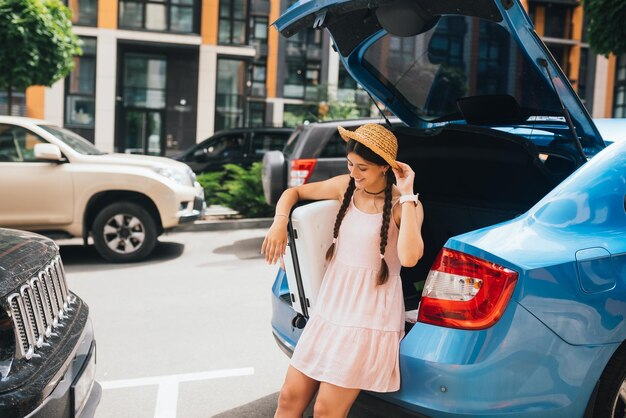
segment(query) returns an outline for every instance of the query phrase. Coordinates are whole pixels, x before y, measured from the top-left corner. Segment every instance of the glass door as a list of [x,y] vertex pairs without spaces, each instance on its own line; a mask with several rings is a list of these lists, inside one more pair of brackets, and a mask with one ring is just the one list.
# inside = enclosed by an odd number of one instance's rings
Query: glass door
[[119,142],[121,150],[126,153],[157,155],[164,155],[165,147],[165,120],[167,76],[167,61],[166,56],[129,52],[123,54],[122,99],[122,109],[121,114],[122,124],[120,132],[122,136]]
[[124,152],[136,154],[163,155],[163,124],[162,122],[163,118],[162,111],[157,111],[141,109],[126,109],[125,113],[124,136],[126,141]]

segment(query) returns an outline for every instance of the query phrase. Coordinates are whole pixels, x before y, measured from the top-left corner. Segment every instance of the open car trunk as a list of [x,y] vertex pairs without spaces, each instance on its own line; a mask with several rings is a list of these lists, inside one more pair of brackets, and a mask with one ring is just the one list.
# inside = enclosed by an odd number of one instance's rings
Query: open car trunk
[[[539,150],[531,141],[519,136],[487,128],[472,126],[449,125],[439,129],[418,130],[402,127],[394,130],[399,142],[399,160],[409,164],[416,173],[414,187],[424,207],[424,220],[422,231],[425,248],[423,257],[415,267],[403,268],[401,272],[406,311],[415,310],[418,306],[424,282],[438,253],[450,237],[512,219],[525,212],[552,189],[563,178],[575,170],[576,164],[557,154],[550,156],[550,150]],[[290,241],[286,263],[292,301],[296,310],[306,317],[314,307],[314,302],[323,272],[323,257],[318,256],[320,251],[325,252],[332,240],[331,232],[339,204],[323,203],[318,210],[296,208],[292,214]]]

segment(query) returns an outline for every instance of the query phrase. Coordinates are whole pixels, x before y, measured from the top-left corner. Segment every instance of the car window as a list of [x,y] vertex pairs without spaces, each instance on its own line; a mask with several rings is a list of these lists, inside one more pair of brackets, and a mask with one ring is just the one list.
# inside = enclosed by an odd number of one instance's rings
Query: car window
[[320,156],[322,158],[342,158],[346,157],[346,143],[342,139],[337,131],[333,135],[324,148]]
[[243,154],[243,149],[244,139],[243,134],[235,134],[231,135],[227,135],[217,138],[213,141],[210,142],[206,149],[206,155],[210,158],[226,158],[241,157]]
[[0,162],[32,162],[36,161],[34,154],[34,148],[37,143],[47,143],[37,135],[22,127],[4,124],[0,124]]
[[283,149],[288,138],[290,134],[282,133],[255,133],[253,139],[252,147],[254,155],[262,155],[268,151],[281,150]]
[[282,151],[286,158],[289,158],[293,153],[299,137],[303,130],[303,129],[302,125],[296,128],[296,129],[290,136],[287,141]]
[[84,138],[73,132],[66,129],[51,125],[37,125],[41,128],[51,134],[56,138],[72,148],[76,152],[86,155],[102,155],[106,154],[95,147],[94,145]]

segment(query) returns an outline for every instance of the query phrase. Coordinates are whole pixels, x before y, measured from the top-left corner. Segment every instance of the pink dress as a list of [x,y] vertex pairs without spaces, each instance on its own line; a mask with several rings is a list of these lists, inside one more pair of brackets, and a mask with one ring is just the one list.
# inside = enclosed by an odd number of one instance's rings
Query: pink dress
[[370,214],[360,211],[351,200],[339,231],[334,257],[329,264],[322,283],[315,308],[301,336],[291,359],[291,365],[306,375],[316,380],[347,388],[356,388],[378,392],[388,392],[400,390],[399,345],[404,333],[404,303],[400,273],[401,266],[397,252],[398,229],[392,217],[390,221],[385,257],[389,270],[389,280],[383,285],[377,287],[377,277],[380,266],[379,244],[382,213]]

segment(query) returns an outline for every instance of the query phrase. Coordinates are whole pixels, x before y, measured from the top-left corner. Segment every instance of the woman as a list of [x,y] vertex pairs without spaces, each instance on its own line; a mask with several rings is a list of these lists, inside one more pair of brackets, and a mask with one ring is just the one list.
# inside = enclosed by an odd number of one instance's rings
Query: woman
[[349,174],[288,189],[283,193],[276,206],[276,215],[261,248],[269,264],[277,262],[286,249],[288,216],[294,204],[300,200],[337,199],[342,203],[335,222],[332,243],[326,255],[329,262],[319,293],[315,310],[308,322],[295,349],[279,398],[276,414],[277,418],[300,417],[318,391],[314,409],[315,417],[346,417],[360,390],[387,392],[400,390],[399,343],[404,334],[404,303],[399,273],[401,266],[413,267],[424,253],[421,232],[423,208],[413,191],[414,173],[408,164],[397,162],[397,139],[389,130],[377,124],[365,124],[353,132],[339,127],[340,136],[346,141]]

